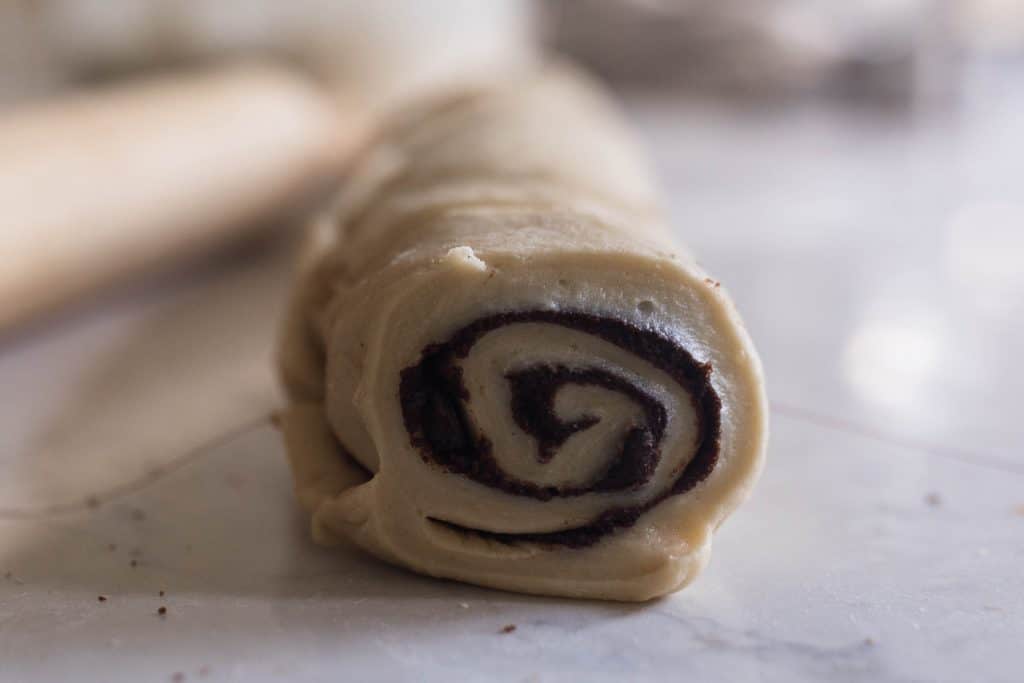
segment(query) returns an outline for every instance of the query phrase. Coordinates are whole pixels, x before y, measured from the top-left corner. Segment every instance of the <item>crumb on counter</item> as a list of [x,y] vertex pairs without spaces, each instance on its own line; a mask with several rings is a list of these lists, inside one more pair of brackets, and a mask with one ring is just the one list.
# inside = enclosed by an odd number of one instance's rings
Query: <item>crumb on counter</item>
[[926,504],[932,507],[937,507],[941,506],[943,501],[941,496],[936,492],[930,492],[925,496],[925,500]]
[[160,606],[157,611],[158,616],[166,616],[168,611],[166,606]]
[[501,634],[509,634],[517,630],[517,626],[514,624],[508,624],[503,627],[500,631]]
[[103,595],[98,595],[97,597],[98,601],[102,603],[107,601],[108,600],[107,596]]

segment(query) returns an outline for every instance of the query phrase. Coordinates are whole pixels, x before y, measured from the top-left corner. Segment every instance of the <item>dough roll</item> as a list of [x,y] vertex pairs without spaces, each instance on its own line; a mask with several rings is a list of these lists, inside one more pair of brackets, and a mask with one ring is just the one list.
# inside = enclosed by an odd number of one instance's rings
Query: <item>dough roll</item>
[[332,211],[317,223],[285,330],[281,352],[282,374],[291,399],[282,424],[300,499],[312,514],[314,537],[323,542],[350,541],[380,558],[426,574],[527,593],[643,601],[678,589],[694,578],[708,561],[713,531],[746,496],[761,467],[767,434],[766,405],[759,359],[729,299],[674,238],[658,208],[655,186],[621,119],[599,88],[569,67],[556,66],[483,90],[439,100],[405,112],[382,131]]
[[365,128],[357,111],[337,109],[333,99],[304,78],[278,66],[249,64],[155,77],[0,113],[0,300],[0,327],[17,323],[120,281],[254,234],[271,220],[302,208],[335,181]]

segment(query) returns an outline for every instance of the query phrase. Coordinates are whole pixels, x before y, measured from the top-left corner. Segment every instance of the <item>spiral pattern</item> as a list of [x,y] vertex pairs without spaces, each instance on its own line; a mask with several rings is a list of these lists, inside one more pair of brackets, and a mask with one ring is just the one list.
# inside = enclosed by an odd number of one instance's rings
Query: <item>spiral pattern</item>
[[558,456],[558,450],[570,437],[596,426],[601,419],[589,413],[567,421],[555,414],[555,399],[568,386],[595,387],[621,395],[639,408],[639,418],[629,425],[621,439],[621,445],[601,473],[585,484],[564,485],[538,484],[507,473],[495,455],[492,440],[475,425],[468,407],[470,397],[460,364],[482,337],[503,327],[523,323],[554,325],[597,337],[631,353],[667,374],[688,396],[697,422],[694,454],[675,472],[670,484],[640,504],[609,508],[587,523],[572,528],[540,533],[507,533],[468,528],[443,520],[432,520],[452,528],[509,543],[527,542],[574,547],[588,547],[613,531],[633,525],[641,515],[669,497],[689,491],[712,472],[718,459],[721,433],[721,401],[711,384],[712,366],[700,362],[676,342],[652,330],[619,320],[582,312],[538,310],[501,313],[484,317],[456,331],[447,341],[424,348],[419,363],[402,371],[399,392],[404,422],[411,444],[420,452],[425,461],[496,490],[541,501],[599,493],[635,491],[648,483],[660,463],[669,411],[656,396],[625,377],[600,367],[539,363],[506,372],[512,416],[519,428],[536,442],[536,462],[546,464]]

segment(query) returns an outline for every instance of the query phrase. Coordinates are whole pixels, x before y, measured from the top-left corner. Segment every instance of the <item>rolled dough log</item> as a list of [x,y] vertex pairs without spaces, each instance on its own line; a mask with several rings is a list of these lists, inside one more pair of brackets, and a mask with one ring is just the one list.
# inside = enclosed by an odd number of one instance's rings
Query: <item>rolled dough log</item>
[[692,580],[708,561],[713,531],[747,495],[761,467],[767,435],[766,402],[759,359],[727,295],[675,240],[658,209],[654,185],[621,120],[599,88],[568,67],[558,66],[484,90],[425,105],[393,122],[366,157],[334,210],[317,224],[282,341],[281,368],[291,401],[282,422],[299,498],[312,515],[314,536],[324,542],[347,540],[388,561],[426,574],[527,593],[642,601],[676,590]]
[[343,109],[308,80],[280,67],[250,65],[158,78],[15,110],[0,115],[0,262],[0,328],[128,275],[226,241],[297,205],[328,183],[335,182],[348,155],[363,133],[358,111]]

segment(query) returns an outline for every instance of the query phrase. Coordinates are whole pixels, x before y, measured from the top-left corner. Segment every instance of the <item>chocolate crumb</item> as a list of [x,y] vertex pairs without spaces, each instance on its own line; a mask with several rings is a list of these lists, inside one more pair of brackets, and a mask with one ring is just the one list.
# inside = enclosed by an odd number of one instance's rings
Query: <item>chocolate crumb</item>
[[272,427],[276,429],[281,429],[283,425],[283,418],[280,412],[275,411],[269,415],[269,421]]
[[99,595],[98,597],[98,601],[101,602],[105,602],[109,599],[107,597],[103,595]]
[[159,592],[159,596],[162,597],[166,596],[165,595],[165,591],[164,590],[160,590]]
[[932,507],[937,507],[941,506],[943,501],[941,497],[938,493],[934,492],[930,492],[925,496],[925,500],[926,504]]
[[129,564],[130,564],[131,567],[134,568],[138,566],[138,562],[136,559],[132,559]]
[[183,683],[186,678],[184,673],[180,672],[175,672],[171,677],[172,683]]
[[509,624],[505,626],[500,630],[500,634],[508,634],[516,631],[517,627],[515,624]]
[[157,614],[161,616],[166,616],[167,612],[167,608],[164,606],[158,607]]
[[97,509],[100,505],[100,500],[95,496],[89,496],[85,502],[87,507],[91,509]]

